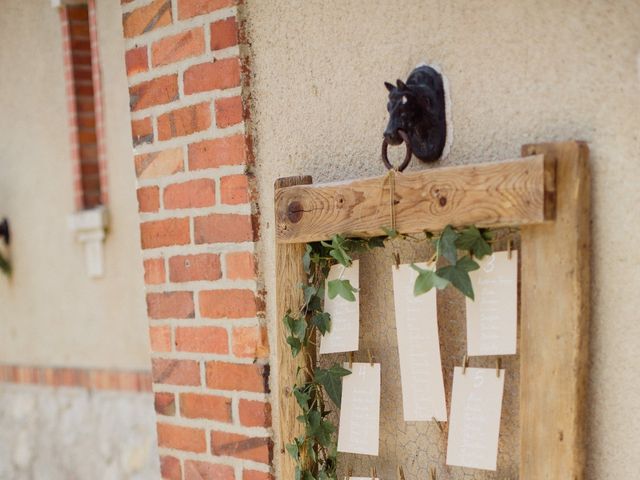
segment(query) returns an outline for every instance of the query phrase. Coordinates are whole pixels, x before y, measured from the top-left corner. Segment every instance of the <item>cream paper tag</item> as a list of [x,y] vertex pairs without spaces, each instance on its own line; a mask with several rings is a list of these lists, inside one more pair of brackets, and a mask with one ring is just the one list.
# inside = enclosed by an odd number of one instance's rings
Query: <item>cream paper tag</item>
[[338,296],[333,299],[329,299],[327,281],[337,279],[348,280],[354,288],[359,289],[359,260],[354,260],[351,267],[345,267],[339,264],[331,266],[325,285],[324,311],[331,315],[331,330],[321,337],[320,354],[326,354],[344,352],[357,351],[359,343],[359,292],[354,292],[356,300],[352,302]]
[[495,369],[488,369],[467,367],[465,375],[460,367],[455,367],[452,393],[446,465],[474,468],[496,471],[501,410],[504,386],[505,372],[502,368],[498,379]]
[[[418,274],[410,265],[406,264],[392,267],[396,324],[400,364],[404,421],[430,421],[434,418],[439,421],[447,421],[445,393],[441,361],[437,317],[436,288],[417,297],[413,295],[414,284]],[[424,269],[428,268],[426,263],[415,264]]]
[[[360,363],[353,363],[350,375],[343,377],[342,392],[337,451],[342,452],[377,456],[379,449],[379,437],[380,389],[381,385],[380,364]],[[345,363],[343,368],[350,369],[349,364]]]
[[512,251],[512,259],[508,259],[508,252],[497,252],[478,261],[481,268],[470,273],[476,300],[466,299],[467,342],[467,351],[469,356],[499,355],[510,355],[516,353],[517,337],[517,279],[518,264],[517,251]]

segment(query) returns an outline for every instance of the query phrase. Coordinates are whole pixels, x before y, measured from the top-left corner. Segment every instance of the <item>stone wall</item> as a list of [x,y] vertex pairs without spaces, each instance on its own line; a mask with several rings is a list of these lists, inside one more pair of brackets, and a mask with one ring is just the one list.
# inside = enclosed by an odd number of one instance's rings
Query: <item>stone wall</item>
[[35,386],[0,384],[0,478],[15,480],[45,479],[49,480],[96,479],[111,480],[142,479],[157,479],[159,471],[152,394],[116,391],[94,391],[81,388],[53,388],[46,386]]

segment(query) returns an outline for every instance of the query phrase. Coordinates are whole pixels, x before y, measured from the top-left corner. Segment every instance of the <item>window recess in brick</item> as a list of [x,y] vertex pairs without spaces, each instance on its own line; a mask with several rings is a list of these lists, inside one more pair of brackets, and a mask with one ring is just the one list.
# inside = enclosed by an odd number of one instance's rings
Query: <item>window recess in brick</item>
[[104,159],[101,131],[101,110],[99,90],[99,72],[96,40],[94,3],[91,1],[87,4],[68,5],[60,7],[60,17],[62,22],[67,101],[72,158],[74,166],[74,201],[77,210],[90,209],[106,203]]

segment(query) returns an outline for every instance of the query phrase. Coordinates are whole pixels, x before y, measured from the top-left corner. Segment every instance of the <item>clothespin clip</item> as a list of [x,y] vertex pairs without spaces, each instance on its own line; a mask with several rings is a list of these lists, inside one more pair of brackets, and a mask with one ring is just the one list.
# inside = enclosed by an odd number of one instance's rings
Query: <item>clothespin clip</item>
[[430,475],[430,480],[437,480],[436,475],[436,471],[435,467],[431,466],[429,469]]
[[463,358],[462,375],[466,374],[466,369],[468,366],[468,357],[466,353]]
[[377,478],[377,472],[375,466],[372,466],[371,469],[371,478],[372,480],[376,480]]
[[405,478],[402,466],[398,466],[398,476],[399,480],[405,480]]
[[374,367],[373,366],[373,356],[370,349],[368,349],[367,351],[368,353],[368,355],[370,366]]
[[435,422],[435,423],[437,427],[441,433],[444,433],[444,431],[440,423],[440,422],[437,421],[435,417],[432,417],[432,421]]
[[507,240],[508,258],[510,261],[512,258],[512,240],[510,236]]
[[394,261],[396,269],[399,269],[400,263],[400,254],[397,252],[395,252],[393,253]]
[[354,355],[353,352],[348,352],[347,356],[348,356],[349,369],[352,370],[353,368],[353,359]]
[[499,378],[500,378],[501,360],[501,359],[499,356],[496,360],[496,377]]

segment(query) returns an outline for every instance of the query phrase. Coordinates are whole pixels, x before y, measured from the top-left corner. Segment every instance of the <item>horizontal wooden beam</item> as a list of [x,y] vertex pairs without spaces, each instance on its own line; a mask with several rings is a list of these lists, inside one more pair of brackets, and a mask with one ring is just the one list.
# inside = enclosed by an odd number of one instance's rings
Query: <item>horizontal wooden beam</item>
[[[555,159],[541,155],[534,155],[513,161],[431,169],[418,172],[395,174],[393,179],[396,228],[400,233],[413,233],[442,230],[446,225],[460,226],[473,224],[485,227],[513,226],[535,224],[553,219],[555,212]],[[391,178],[385,176],[329,184],[299,185],[278,189],[275,194],[276,234],[278,243],[293,243],[326,240],[338,233],[353,237],[370,237],[384,234],[383,227],[391,227]]]

